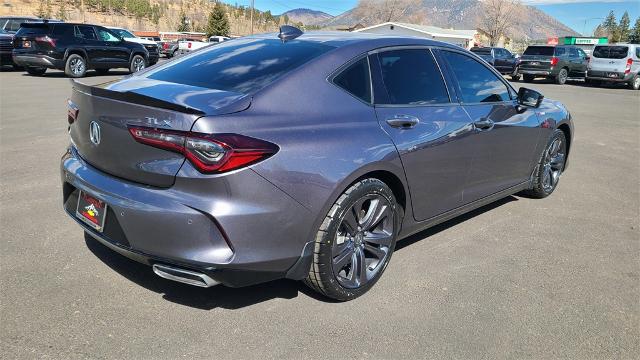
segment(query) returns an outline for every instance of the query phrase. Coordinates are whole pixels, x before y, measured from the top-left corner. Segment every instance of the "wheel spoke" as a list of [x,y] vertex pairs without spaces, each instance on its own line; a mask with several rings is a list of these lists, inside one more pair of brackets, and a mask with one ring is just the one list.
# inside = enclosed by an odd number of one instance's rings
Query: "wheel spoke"
[[369,208],[366,216],[362,223],[362,227],[364,230],[368,230],[372,229],[385,217],[389,214],[389,208],[386,203],[381,203],[380,199],[373,199]]
[[355,235],[358,230],[358,222],[356,218],[355,210],[356,209],[352,208],[347,211],[343,220],[343,224],[345,225],[345,229],[351,236],[355,236]]
[[353,249],[346,246],[345,246],[341,253],[337,256],[333,258],[333,265],[334,273],[338,274],[352,259],[353,253]]
[[386,232],[387,231],[378,231],[374,232],[369,232],[365,234],[364,239],[365,243],[373,244],[377,245],[388,246],[390,245],[392,240],[392,236],[391,234]]
[[373,246],[369,244],[365,244],[365,250],[367,251],[374,256],[379,260],[382,260],[385,256],[388,253],[383,250],[377,247]]
[[360,247],[354,251],[353,258],[352,268],[351,273],[352,273],[351,278],[354,281],[359,285],[366,283],[367,279],[366,259],[364,252]]
[[550,162],[550,166],[555,170],[559,170],[561,169],[563,164],[564,164],[565,155],[561,153],[558,153],[557,155],[552,158]]

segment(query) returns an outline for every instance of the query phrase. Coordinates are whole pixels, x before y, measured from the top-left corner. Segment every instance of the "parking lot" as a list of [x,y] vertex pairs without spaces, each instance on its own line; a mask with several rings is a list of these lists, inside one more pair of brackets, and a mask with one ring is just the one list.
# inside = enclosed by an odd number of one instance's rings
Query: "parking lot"
[[[49,71],[42,79],[13,71],[0,71],[0,237],[0,358],[351,358],[607,358],[636,359],[640,348],[640,92],[615,87],[595,88],[576,83],[559,86],[540,81],[526,85],[566,104],[573,114],[576,130],[569,166],[554,194],[545,200],[510,197],[400,242],[385,274],[371,292],[353,302],[339,303],[324,300],[298,282],[283,280],[241,289],[218,287],[200,289],[158,278],[148,268],[117,255],[90,239],[85,239],[79,226],[62,211],[59,159],[67,145],[66,100],[70,93],[70,82],[60,71]],[[93,84],[117,78],[126,73],[114,71],[108,76],[97,76],[92,72],[80,81]]]

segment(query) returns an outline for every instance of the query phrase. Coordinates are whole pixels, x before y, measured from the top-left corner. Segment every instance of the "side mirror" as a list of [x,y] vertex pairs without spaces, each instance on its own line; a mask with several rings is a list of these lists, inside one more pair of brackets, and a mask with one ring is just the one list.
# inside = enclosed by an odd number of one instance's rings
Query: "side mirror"
[[534,90],[522,87],[521,87],[518,92],[517,100],[519,105],[527,106],[532,107],[538,108],[544,98],[542,94]]

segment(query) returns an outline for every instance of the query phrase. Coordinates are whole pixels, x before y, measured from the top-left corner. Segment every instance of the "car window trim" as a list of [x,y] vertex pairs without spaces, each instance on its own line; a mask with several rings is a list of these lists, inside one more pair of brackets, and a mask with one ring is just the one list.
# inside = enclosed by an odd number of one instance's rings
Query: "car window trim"
[[[490,71],[506,86],[509,94],[510,99],[502,101],[496,102],[465,102],[461,95],[459,93],[458,99],[460,105],[475,105],[498,104],[512,104],[515,100],[514,96],[518,93],[509,82],[500,74],[494,68],[486,66],[479,61],[474,56],[475,54],[470,56],[467,52],[457,50],[459,49],[445,48],[444,47],[439,50],[444,51],[448,51],[461,54],[462,55],[471,58]],[[455,82],[456,90],[460,93],[462,89],[459,89],[459,83],[457,77],[444,57],[442,60],[447,64],[447,70],[449,71],[453,81]]]
[[[363,53],[350,60],[336,69],[336,70],[329,75],[326,80],[332,85],[345,92],[359,101],[368,106],[373,106],[374,102],[374,93],[372,77],[372,70],[370,61],[367,53]],[[364,58],[366,58],[369,76],[369,82],[370,102],[367,102],[359,97],[338,85],[334,82],[335,78],[341,74],[351,66]]]
[[[398,45],[396,46],[391,46],[374,49],[368,52],[368,56],[377,56],[379,53],[398,50],[427,50],[433,58],[433,60],[437,67],[449,99],[449,102],[443,103],[417,104],[378,104],[372,97],[374,107],[386,108],[427,107],[438,107],[454,105],[459,105],[454,100],[445,77],[438,60],[435,54],[432,50],[433,46],[419,45]],[[380,85],[387,91],[385,86],[382,84]],[[381,80],[382,82],[382,78],[380,75]],[[388,94],[386,98],[388,99]]]

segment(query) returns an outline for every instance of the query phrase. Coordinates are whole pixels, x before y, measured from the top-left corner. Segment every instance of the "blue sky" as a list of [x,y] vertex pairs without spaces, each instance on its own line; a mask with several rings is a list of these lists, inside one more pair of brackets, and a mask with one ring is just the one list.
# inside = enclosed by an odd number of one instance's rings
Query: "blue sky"
[[[614,10],[619,20],[625,10],[629,12],[632,26],[640,14],[640,0],[628,1],[605,0],[597,2],[580,0],[521,0],[526,4],[535,6],[539,8],[580,33],[591,34],[593,30],[603,20],[593,18],[604,18],[610,10]],[[270,10],[275,15],[296,8],[308,8],[325,12],[333,15],[337,15],[352,8],[357,4],[358,0],[255,0],[255,7],[261,10]],[[236,3],[240,5],[250,5],[251,0],[223,0],[228,3]]]

